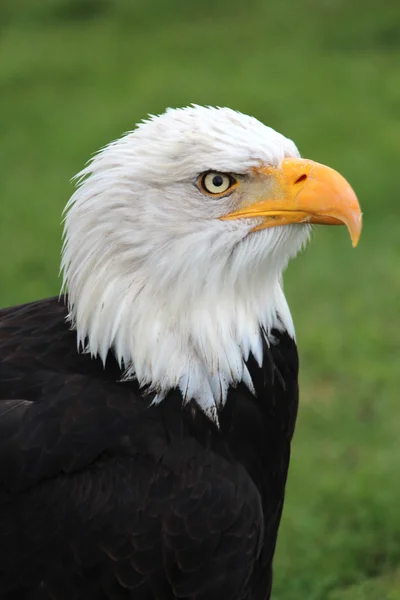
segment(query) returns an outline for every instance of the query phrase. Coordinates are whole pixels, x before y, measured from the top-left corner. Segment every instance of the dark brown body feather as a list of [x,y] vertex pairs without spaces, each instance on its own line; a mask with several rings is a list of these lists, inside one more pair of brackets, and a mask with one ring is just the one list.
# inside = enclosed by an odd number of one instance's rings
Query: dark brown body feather
[[220,414],[220,431],[192,404],[183,409],[180,392],[172,391],[160,405],[148,407],[151,399],[141,396],[136,382],[119,383],[120,369],[111,356],[104,369],[100,361],[77,353],[76,336],[65,323],[66,307],[55,298],[0,311],[0,600],[176,600],[267,600],[270,594],[273,556],[282,507],[298,399],[296,343],[286,334],[275,332],[277,343],[269,349],[265,344],[262,369],[251,356],[247,364],[257,392],[256,399],[243,384],[231,390],[225,407]]

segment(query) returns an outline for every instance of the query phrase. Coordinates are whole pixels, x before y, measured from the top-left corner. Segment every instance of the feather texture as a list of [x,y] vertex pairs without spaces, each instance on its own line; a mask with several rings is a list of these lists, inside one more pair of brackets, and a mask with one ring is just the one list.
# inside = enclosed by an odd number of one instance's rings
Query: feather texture
[[[261,369],[251,354],[246,364],[257,396],[242,383],[228,390],[226,406],[219,412],[219,428],[215,427],[193,401],[182,407],[182,395],[173,389],[159,405],[151,406],[152,394],[142,396],[137,381],[119,382],[119,365],[110,354],[104,370],[101,359],[77,353],[75,334],[66,324],[67,308],[62,301],[53,299],[0,311],[0,600],[85,600],[92,599],[171,600],[181,598],[197,600],[228,598],[232,600],[267,600],[271,584],[271,564],[283,501],[290,447],[297,409],[297,356],[295,343],[287,333],[275,331],[275,344],[265,349]],[[280,377],[270,378],[274,369]]]

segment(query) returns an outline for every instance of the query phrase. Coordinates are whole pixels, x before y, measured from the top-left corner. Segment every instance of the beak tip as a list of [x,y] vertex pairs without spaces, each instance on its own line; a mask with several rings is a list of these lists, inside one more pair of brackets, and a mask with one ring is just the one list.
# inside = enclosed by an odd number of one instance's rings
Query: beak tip
[[348,224],[348,228],[349,230],[353,248],[355,248],[358,244],[361,233],[362,227],[362,213],[360,212],[355,214],[351,224]]

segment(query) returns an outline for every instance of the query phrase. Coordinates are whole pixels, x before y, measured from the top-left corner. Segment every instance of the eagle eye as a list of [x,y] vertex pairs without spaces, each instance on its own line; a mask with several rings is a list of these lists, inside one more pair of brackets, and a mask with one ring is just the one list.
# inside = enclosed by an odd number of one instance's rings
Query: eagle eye
[[200,189],[204,192],[211,195],[220,195],[225,193],[237,183],[236,179],[232,176],[228,174],[219,172],[209,171],[201,176],[199,182]]

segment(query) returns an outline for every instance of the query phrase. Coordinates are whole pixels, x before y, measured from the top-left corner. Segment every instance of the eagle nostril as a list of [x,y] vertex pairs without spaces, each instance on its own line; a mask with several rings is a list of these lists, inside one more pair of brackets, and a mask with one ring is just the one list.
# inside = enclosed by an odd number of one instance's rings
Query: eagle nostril
[[297,184],[301,182],[302,182],[307,179],[307,175],[305,174],[300,175],[297,179],[296,179],[294,183]]

